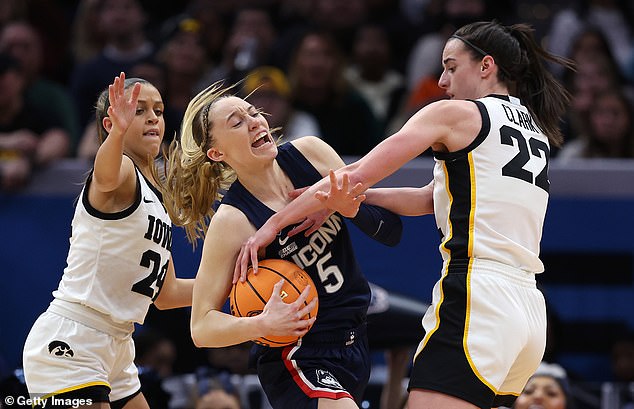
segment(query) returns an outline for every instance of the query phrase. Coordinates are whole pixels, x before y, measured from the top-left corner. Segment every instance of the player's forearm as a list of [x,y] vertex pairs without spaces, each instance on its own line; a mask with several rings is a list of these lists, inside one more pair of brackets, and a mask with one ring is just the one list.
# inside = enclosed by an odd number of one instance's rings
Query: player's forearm
[[157,308],[162,310],[165,309],[170,309],[191,306],[192,302],[192,298],[193,288],[195,280],[193,279],[185,279],[179,278],[173,280],[167,288],[163,288],[159,296],[154,303]]
[[237,317],[215,310],[210,310],[205,314],[197,317],[192,312],[191,331],[192,339],[195,345],[200,348],[209,348],[222,347],[240,344],[257,338],[265,335],[260,326],[261,316],[247,317]]
[[433,185],[428,185],[421,188],[406,187],[400,188],[378,188],[370,189],[365,192],[366,196],[366,203],[380,206],[402,216],[417,216],[429,214],[433,214]]
[[102,186],[104,191],[113,190],[119,186],[121,182],[121,168],[123,157],[123,134],[118,132],[111,132],[99,148],[95,157],[94,168],[94,179]]
[[324,205],[315,197],[315,193],[319,190],[327,190],[328,184],[327,179],[323,179],[312,186],[278,212],[277,212],[264,224],[278,233],[285,227],[303,220],[309,215],[324,209]]

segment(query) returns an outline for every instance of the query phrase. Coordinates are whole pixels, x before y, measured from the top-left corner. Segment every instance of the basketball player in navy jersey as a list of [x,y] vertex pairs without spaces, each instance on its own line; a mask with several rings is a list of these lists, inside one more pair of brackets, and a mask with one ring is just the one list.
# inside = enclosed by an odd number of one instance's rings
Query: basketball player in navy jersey
[[153,166],[160,149],[165,127],[163,116],[164,103],[159,92],[151,83],[141,79],[125,79],[123,72],[100,96],[96,105],[97,127],[102,142],[75,209],[66,268],[49,307],[35,322],[24,345],[23,362],[26,385],[37,406],[61,408],[78,407],[142,409],[150,407],[141,392],[137,369],[134,363],[134,346],[132,338],[135,323],[142,324],[151,302],[161,309],[191,306],[193,279],[177,279],[171,257],[172,225],[155,184]]
[[[502,26],[494,22],[479,22],[459,28],[446,43],[442,56],[443,72],[438,82],[450,99],[430,104],[419,111],[398,131],[356,162],[341,168],[307,190],[288,206],[271,217],[245,244],[238,261],[237,271],[243,275],[249,262],[257,265],[257,251],[272,241],[283,228],[324,206],[335,209],[342,205],[349,206],[351,197],[365,192],[365,200],[404,215],[435,214],[437,225],[443,237],[439,248],[444,261],[441,277],[433,289],[432,302],[423,319],[424,336],[416,352],[409,385],[408,408],[485,408],[511,406],[541,361],[546,342],[546,312],[543,294],[536,288],[535,275],[545,269],[538,255],[549,190],[548,169],[550,147],[562,144],[558,123],[570,96],[545,68],[545,59],[570,67],[572,63],[548,53],[535,42],[531,28],[525,25]],[[436,161],[432,182],[420,188],[367,189],[431,147]],[[344,176],[350,178],[349,198],[337,192]]]
[[[310,275],[318,291],[319,311],[316,318],[302,319],[313,307],[315,300],[305,306],[306,290],[295,303],[285,304],[281,299],[279,282],[261,314],[253,317],[236,317],[221,311],[231,289],[236,259],[242,243],[279,210],[292,200],[289,194],[296,189],[311,185],[325,176],[329,169],[342,167],[344,163],[329,145],[315,137],[305,137],[277,146],[265,118],[257,108],[213,84],[190,101],[184,117],[180,141],[172,144],[169,150],[165,194],[167,208],[177,224],[183,225],[193,241],[205,234],[201,261],[194,288],[191,328],[194,343],[200,347],[219,347],[240,343],[269,335],[293,335],[302,337],[297,343],[286,347],[256,347],[255,355],[259,379],[272,406],[277,409],[315,408],[356,408],[369,378],[370,362],[366,332],[366,315],[370,297],[370,288],[355,259],[345,219],[343,214],[328,212],[324,221],[319,213],[311,222],[323,223],[320,228],[307,230],[306,234],[287,235],[292,226],[282,231],[265,250],[264,258],[280,258],[294,262]],[[360,209],[355,205],[353,222],[369,235],[388,245],[394,245],[400,240],[402,225],[399,217],[379,207],[363,205]],[[220,198],[221,202],[214,214],[211,209],[214,201]],[[228,189],[221,197],[221,189]]]

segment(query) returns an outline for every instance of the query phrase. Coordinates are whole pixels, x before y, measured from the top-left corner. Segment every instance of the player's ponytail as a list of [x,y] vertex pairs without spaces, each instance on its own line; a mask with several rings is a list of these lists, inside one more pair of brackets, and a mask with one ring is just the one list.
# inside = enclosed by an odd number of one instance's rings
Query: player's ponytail
[[535,41],[532,28],[522,23],[508,27],[509,32],[519,43],[523,51],[527,56],[527,69],[523,76],[516,81],[517,96],[523,101],[530,111],[532,116],[554,146],[561,146],[563,142],[563,137],[559,128],[560,118],[565,112],[570,100],[570,95],[563,85],[548,71],[544,62],[549,61],[562,65],[569,69],[575,69],[572,61],[554,55],[546,51]]
[[229,166],[222,162],[211,161],[206,154],[213,141],[212,124],[208,123],[209,110],[217,100],[225,96],[229,88],[222,88],[221,83],[215,83],[202,91],[190,101],[184,115],[181,127],[180,138],[175,139],[164,154],[166,161],[159,183],[162,191],[165,206],[174,224],[184,227],[188,240],[195,246],[198,239],[203,239],[210,221],[214,213],[214,201],[221,199],[223,190],[227,188],[234,179],[234,172]]

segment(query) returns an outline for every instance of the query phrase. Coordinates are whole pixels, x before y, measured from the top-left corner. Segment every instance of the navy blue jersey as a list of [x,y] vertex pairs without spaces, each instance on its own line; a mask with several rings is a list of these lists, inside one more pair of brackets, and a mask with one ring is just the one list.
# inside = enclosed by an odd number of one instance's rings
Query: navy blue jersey
[[[319,312],[314,326],[304,338],[304,342],[309,343],[311,337],[326,332],[355,328],[365,322],[367,309],[370,299],[370,288],[355,258],[348,230],[343,216],[334,212],[319,230],[307,237],[301,234],[288,238],[287,233],[293,226],[286,227],[271,244],[266,247],[266,258],[281,258],[295,263],[309,274],[314,282],[319,296]],[[323,178],[312,164],[289,142],[278,147],[279,152],[276,159],[279,165],[291,180],[295,188],[309,186]],[[252,195],[239,181],[234,181],[221,203],[231,205],[241,210],[258,230],[275,212]]]

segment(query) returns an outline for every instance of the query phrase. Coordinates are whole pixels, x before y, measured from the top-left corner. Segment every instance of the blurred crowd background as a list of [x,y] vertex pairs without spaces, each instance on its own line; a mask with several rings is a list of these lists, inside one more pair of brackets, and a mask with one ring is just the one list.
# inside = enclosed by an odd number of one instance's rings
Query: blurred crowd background
[[1,0],[0,5],[0,166],[3,190],[18,190],[28,183],[31,173],[62,157],[91,158],[97,147],[92,109],[97,95],[121,71],[150,80],[159,88],[166,101],[166,143],[173,139],[189,99],[208,84],[221,80],[231,84],[242,81],[236,91],[251,98],[269,112],[272,126],[281,126],[286,140],[309,133],[325,139],[342,155],[362,155],[406,121],[412,113],[429,102],[445,97],[435,82],[441,70],[440,57],[444,42],[456,27],[475,20],[495,19],[505,24],[529,23],[548,50],[578,62],[577,72],[553,71],[575,97],[563,122],[567,146],[554,154],[563,161],[576,157],[630,157],[634,155],[632,107],[634,3],[627,0],[563,0],[546,1],[504,0],[195,0],[172,2],[135,0]]
[[[471,21],[496,19],[504,24],[529,23],[547,50],[576,61],[577,71],[563,72],[550,67],[574,97],[562,123],[566,144],[552,155],[563,166],[579,158],[625,159],[634,157],[634,6],[633,0],[193,0],[171,1],[129,0],[0,0],[0,192],[18,195],[38,173],[62,158],[91,163],[98,146],[94,120],[94,105],[98,94],[123,70],[128,77],[142,77],[158,87],[165,101],[166,144],[177,137],[181,117],[191,97],[213,82],[237,83],[236,92],[267,112],[271,127],[280,127],[282,141],[313,134],[325,140],[343,156],[361,156],[403,124],[418,108],[445,97],[438,85],[443,44],[456,28]],[[217,373],[246,374],[245,347],[210,352],[192,351],[190,357],[181,358],[191,345],[180,345],[163,332],[141,331],[137,341],[139,366],[151,368],[145,379],[163,379],[177,371],[191,376],[171,383],[172,390],[182,390],[178,381],[216,390],[200,380],[212,379],[226,391],[234,391],[231,380]],[[634,336],[627,333],[613,343],[611,381],[634,382]],[[601,408],[601,391],[577,388],[578,407]],[[150,313],[149,322],[163,320],[163,326],[187,333],[187,319],[176,315],[170,328],[170,318],[154,318]],[[148,388],[157,386],[155,407],[161,407],[169,394],[161,385],[147,381]],[[206,372],[193,372],[194,362],[211,362],[216,371],[213,377]],[[199,399],[200,408],[225,398]],[[404,360],[402,352],[389,358]],[[634,397],[634,387],[624,393]]]

